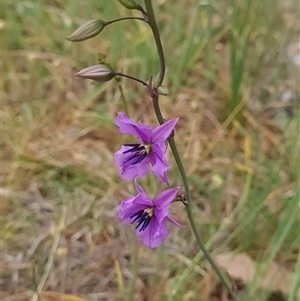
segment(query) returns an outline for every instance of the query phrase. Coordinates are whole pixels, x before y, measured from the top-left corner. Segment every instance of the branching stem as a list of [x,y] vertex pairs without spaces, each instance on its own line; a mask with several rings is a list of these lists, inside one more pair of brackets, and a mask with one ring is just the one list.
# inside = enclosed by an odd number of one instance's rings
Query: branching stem
[[[189,189],[188,180],[186,175],[185,170],[179,155],[174,137],[170,136],[168,139],[169,144],[178,168],[182,179],[185,191],[186,199],[185,207],[190,224],[198,245],[205,257],[208,261],[231,296],[232,300],[237,301],[227,280],[221,272],[213,260],[205,246],[198,232],[197,228],[192,212],[190,193]],[[156,44],[160,62],[160,67],[159,76],[154,88],[159,87],[163,81],[165,72],[165,64],[164,55],[159,33],[155,19],[151,0],[145,0],[145,4],[148,18],[149,18],[149,24],[152,30]],[[159,123],[162,124],[164,123],[164,119],[160,109],[159,102],[159,97],[157,93],[151,94],[153,105],[154,110]]]
[[164,78],[165,72],[165,62],[163,49],[158,29],[152,5],[151,0],[145,0],[145,5],[147,13],[148,18],[148,22],[152,30],[155,41],[156,44],[159,57],[159,75],[157,80],[154,86],[159,87],[162,83]]
[[113,73],[116,75],[114,76],[119,76],[127,78],[138,82],[144,85],[144,86],[148,87],[148,84],[144,81],[132,76],[118,72]]
[[103,21],[105,22],[105,25],[109,25],[120,21],[127,20],[137,20],[146,22],[148,21],[144,18],[140,17],[123,17],[119,18],[107,21]]

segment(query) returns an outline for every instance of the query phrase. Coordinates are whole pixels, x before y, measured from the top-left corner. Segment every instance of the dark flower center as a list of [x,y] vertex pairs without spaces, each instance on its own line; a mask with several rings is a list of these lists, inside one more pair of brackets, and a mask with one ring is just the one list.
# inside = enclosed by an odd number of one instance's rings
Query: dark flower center
[[131,148],[123,152],[123,154],[132,153],[132,155],[125,159],[123,163],[124,164],[128,162],[130,162],[132,166],[133,165],[137,164],[143,161],[144,157],[145,159],[146,157],[150,151],[150,145],[140,144],[124,144],[124,146],[128,146]]
[[139,231],[140,232],[145,230],[149,224],[153,215],[153,208],[146,208],[148,209],[140,210],[131,216],[130,217],[130,218],[135,219],[130,223],[132,224],[136,222],[137,224],[135,228],[136,229],[140,228]]

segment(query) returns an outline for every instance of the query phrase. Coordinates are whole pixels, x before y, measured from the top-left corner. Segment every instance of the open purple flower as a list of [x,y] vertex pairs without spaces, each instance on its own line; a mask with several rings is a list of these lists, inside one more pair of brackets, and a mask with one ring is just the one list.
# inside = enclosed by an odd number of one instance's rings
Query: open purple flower
[[120,132],[124,134],[130,134],[136,137],[139,141],[139,143],[131,144],[125,144],[115,153],[114,160],[116,166],[119,170],[119,174],[122,179],[128,180],[145,175],[149,170],[151,168],[154,175],[167,184],[166,172],[168,165],[164,157],[164,153],[166,148],[165,141],[169,136],[174,128],[179,118],[172,119],[159,126],[154,129],[140,122],[134,123],[123,113],[119,112],[115,120],[115,123],[118,127]]
[[167,206],[174,198],[179,188],[170,188],[159,193],[152,200],[149,200],[142,188],[135,181],[135,184],[137,195],[127,199],[123,200],[119,206],[118,212],[118,216],[121,220],[123,224],[131,224],[135,223],[136,235],[147,247],[154,248],[161,244],[167,235],[167,230],[165,224],[166,220],[176,226],[183,227],[168,216],[168,211]]

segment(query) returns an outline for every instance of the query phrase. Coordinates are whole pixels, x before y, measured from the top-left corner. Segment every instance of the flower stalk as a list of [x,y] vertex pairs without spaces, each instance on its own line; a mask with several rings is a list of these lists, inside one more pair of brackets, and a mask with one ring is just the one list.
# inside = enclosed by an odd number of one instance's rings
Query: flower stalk
[[122,18],[117,18],[112,20],[106,21],[105,20],[105,25],[109,25],[120,21],[127,20],[137,20],[147,22],[147,20],[143,17],[120,17]]
[[[159,59],[159,69],[158,78],[153,86],[152,81],[152,75],[148,83],[138,78],[112,70],[108,65],[100,64],[88,67],[78,72],[75,76],[100,82],[106,82],[115,77],[124,77],[136,81],[147,88],[152,101],[155,114],[160,125],[154,129],[140,122],[134,123],[123,113],[119,112],[115,120],[117,126],[122,134],[130,134],[138,140],[135,144],[123,144],[119,150],[115,153],[114,160],[116,166],[119,170],[119,176],[125,180],[135,179],[143,176],[150,171],[160,180],[168,185],[166,171],[169,165],[165,159],[164,154],[166,149],[165,140],[168,140],[171,150],[181,176],[186,196],[181,200],[185,207],[190,224],[197,243],[206,258],[231,296],[232,300],[237,301],[227,279],[213,261],[200,236],[192,212],[192,205],[188,181],[172,132],[179,118],[165,121],[161,112],[159,104],[159,94],[168,94],[167,89],[162,86],[165,74],[165,57],[153,9],[151,0],[144,0],[146,11],[132,0],[119,0],[120,4],[129,9],[136,9],[143,13],[143,17],[123,17],[108,21],[94,20],[87,22],[77,29],[68,39],[73,42],[82,41],[96,36],[109,24],[124,20],[140,20],[148,23],[152,31],[156,46]],[[167,205],[176,200],[176,194],[179,188],[169,188],[158,193],[151,201],[140,186],[135,182],[137,195],[122,201],[119,207],[118,216],[124,224],[135,224],[136,235],[147,247],[154,248],[161,244],[168,233],[164,223],[168,222],[176,226],[182,227],[168,216]]]
[[127,20],[137,20],[141,21],[148,22],[147,18],[144,14],[144,17],[133,17],[129,16],[127,17],[123,17],[107,21],[101,20],[91,20],[87,22],[82,25],[73,33],[69,36],[65,38],[72,42],[79,42],[92,38],[96,36],[102,32],[106,26],[120,21]]
[[[188,180],[186,175],[185,170],[179,155],[174,137],[171,134],[168,139],[168,142],[182,179],[185,191],[185,200],[184,204],[190,224],[198,245],[205,257],[212,267],[227,290],[233,300],[236,301],[234,294],[227,280],[221,272],[213,260],[205,246],[198,232],[196,224],[193,216],[192,209]],[[144,0],[147,14],[149,21],[148,23],[152,30],[156,44],[159,57],[160,64],[159,75],[154,89],[158,87],[162,84],[164,78],[165,72],[165,63],[164,54],[157,25],[155,18],[151,0]],[[158,121],[161,125],[165,122],[159,106],[159,97],[158,93],[152,93],[151,95],[153,106]]]
[[155,87],[159,87],[162,83],[164,78],[165,72],[165,64],[164,53],[159,33],[153,9],[151,0],[145,0],[145,5],[148,18],[148,22],[151,28],[155,41],[156,44],[159,57],[159,75],[157,80],[155,84]]
[[124,74],[120,72],[115,72],[114,74],[115,76],[119,76],[127,78],[140,83],[145,86],[148,87],[148,84],[144,81],[132,76],[125,74]]

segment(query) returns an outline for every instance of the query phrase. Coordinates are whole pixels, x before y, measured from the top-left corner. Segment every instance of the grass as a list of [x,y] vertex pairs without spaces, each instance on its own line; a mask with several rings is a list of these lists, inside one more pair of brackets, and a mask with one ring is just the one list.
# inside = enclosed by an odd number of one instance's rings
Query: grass
[[[131,14],[115,1],[13,1],[3,0],[1,16],[2,52],[2,143],[1,255],[1,293],[5,300],[27,300],[31,292],[38,290],[77,295],[90,300],[226,300],[215,276],[196,246],[182,206],[175,203],[171,209],[174,219],[187,226],[183,229],[172,229],[163,246],[155,250],[145,249],[136,241],[131,228],[122,226],[116,217],[118,202],[133,192],[132,183],[120,181],[113,165],[113,153],[124,140],[113,125],[114,113],[125,110],[117,83],[97,84],[73,78],[77,70],[96,63],[100,57],[122,72],[135,75],[145,80],[157,73],[157,58],[151,33],[143,23],[125,22],[109,26],[97,37],[86,42],[72,44],[64,39],[79,25],[92,18],[108,19]],[[217,260],[222,254],[245,255],[253,261],[247,269],[254,269],[254,276],[249,280],[243,272],[232,278],[240,300],[273,300],[271,294],[280,291],[282,300],[295,301],[299,292],[299,131],[300,124],[299,95],[299,69],[291,61],[289,51],[299,37],[295,28],[298,5],[295,1],[231,1],[203,2],[188,0],[184,1],[155,1],[155,8],[165,50],[167,73],[164,83],[171,91],[170,97],[161,97],[161,107],[166,118],[180,117],[175,136],[189,177],[196,221],[203,239]],[[146,123],[157,124],[145,89],[128,81],[122,81],[126,105],[132,119],[141,119]],[[182,185],[172,157],[168,154],[171,167],[168,174],[171,185]],[[140,181],[150,194],[161,188],[150,176]],[[265,274],[275,265],[277,271],[270,276]],[[230,274],[237,265],[224,267]],[[50,301],[49,294],[40,297]],[[239,265],[247,265],[245,258]]]

